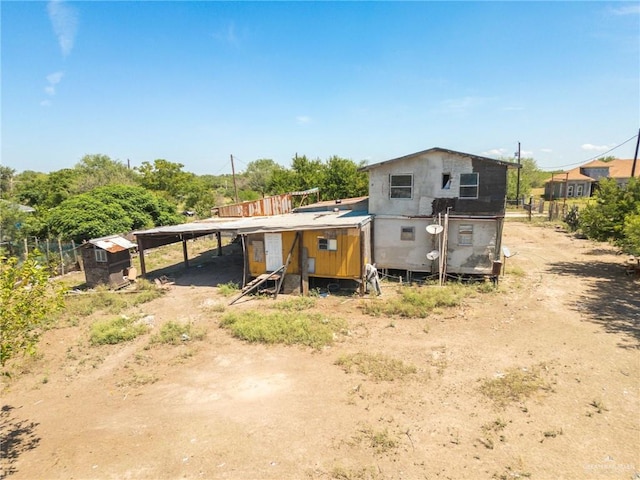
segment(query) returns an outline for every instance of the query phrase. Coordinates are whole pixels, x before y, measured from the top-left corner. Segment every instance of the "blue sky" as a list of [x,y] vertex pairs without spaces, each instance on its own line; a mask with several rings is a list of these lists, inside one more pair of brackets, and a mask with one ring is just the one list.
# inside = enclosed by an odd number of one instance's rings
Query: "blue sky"
[[622,158],[633,158],[640,119],[640,3],[636,2],[180,2],[40,2],[1,1],[1,164],[18,170],[52,171],[73,166],[86,154],[104,154],[133,166],[160,158],[183,164],[186,171],[202,174],[230,173],[230,154],[241,171],[253,160],[267,157],[287,167],[295,153],[325,160],[333,155],[373,163],[435,147],[494,157],[513,157],[520,141],[523,156],[533,157],[541,168],[569,168],[606,153]]

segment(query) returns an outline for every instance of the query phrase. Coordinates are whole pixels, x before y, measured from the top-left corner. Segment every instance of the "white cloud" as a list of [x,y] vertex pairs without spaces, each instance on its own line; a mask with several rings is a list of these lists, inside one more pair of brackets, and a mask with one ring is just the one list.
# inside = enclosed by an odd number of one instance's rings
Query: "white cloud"
[[52,85],[59,84],[64,75],[64,73],[60,71],[47,75],[46,80]]
[[635,3],[631,3],[618,8],[613,8],[609,11],[615,15],[636,15],[640,14],[640,5]]
[[298,116],[296,117],[296,121],[299,125],[303,125],[311,123],[312,119],[308,116],[301,115],[303,116]]
[[48,3],[47,8],[50,20],[52,24],[54,32],[57,37],[63,56],[67,56],[73,48],[77,30],[78,18],[76,10],[63,3],[61,0],[53,0]]
[[46,78],[48,83],[48,84],[44,89],[45,93],[51,96],[55,95],[56,91],[55,90],[55,86],[60,83],[64,75],[64,73],[60,71],[49,74]]
[[581,149],[587,151],[605,151],[613,147],[609,145],[595,145],[587,143],[582,145],[581,144]]
[[506,155],[507,151],[506,149],[502,148],[494,148],[496,149],[491,149],[487,151],[481,153],[482,156],[493,157],[502,157]]
[[546,153],[552,153],[553,151],[552,149],[548,148],[543,148],[542,147],[541,152]]
[[40,105],[44,107],[50,107],[52,105],[50,100],[44,100],[40,102]]

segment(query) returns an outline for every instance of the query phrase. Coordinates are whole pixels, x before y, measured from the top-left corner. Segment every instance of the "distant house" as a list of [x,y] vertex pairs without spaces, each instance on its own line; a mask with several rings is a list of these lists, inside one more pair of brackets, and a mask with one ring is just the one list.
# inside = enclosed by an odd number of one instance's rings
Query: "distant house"
[[[517,168],[517,164],[440,148],[426,150],[361,168],[369,173],[369,213],[374,216],[373,246],[374,261],[379,269],[406,270],[409,276],[412,272],[441,272],[444,268],[448,273],[463,274],[492,274],[494,261],[500,260],[502,232],[505,212],[508,168]],[[428,231],[427,227],[434,224],[441,225]]]
[[[604,178],[610,178],[615,179],[619,186],[623,186],[627,184],[631,177],[633,159],[615,159],[610,161],[594,160],[583,165],[567,171],[553,174],[552,178],[545,182],[545,198],[550,199],[591,197],[595,192],[599,181]],[[636,168],[635,177],[640,179],[640,166]]]
[[132,269],[131,249],[135,248],[136,244],[118,235],[113,235],[105,237],[93,239],[83,244],[81,249],[87,287],[92,288],[102,284],[107,285],[111,288],[120,288],[128,284],[135,275]]

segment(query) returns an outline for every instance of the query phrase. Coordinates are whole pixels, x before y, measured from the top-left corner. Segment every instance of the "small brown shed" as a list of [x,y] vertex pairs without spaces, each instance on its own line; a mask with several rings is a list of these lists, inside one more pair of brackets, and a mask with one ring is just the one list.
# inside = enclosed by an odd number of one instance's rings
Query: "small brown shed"
[[132,270],[131,249],[138,246],[117,234],[105,237],[92,239],[82,245],[82,256],[87,286],[91,288],[104,283],[111,288],[120,288],[128,284],[131,278],[135,278],[135,274]]

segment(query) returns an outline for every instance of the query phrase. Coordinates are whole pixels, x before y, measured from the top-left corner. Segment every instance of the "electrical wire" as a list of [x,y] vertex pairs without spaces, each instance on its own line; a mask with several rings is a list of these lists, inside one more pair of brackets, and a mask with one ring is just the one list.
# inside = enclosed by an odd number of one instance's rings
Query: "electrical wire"
[[632,140],[636,139],[639,136],[636,134],[620,144],[614,147],[607,151],[590,158],[582,161],[564,165],[557,166],[552,168],[540,167],[542,171],[543,170],[553,170],[559,168],[563,168],[571,166],[580,165],[602,157],[611,152],[619,148]]

